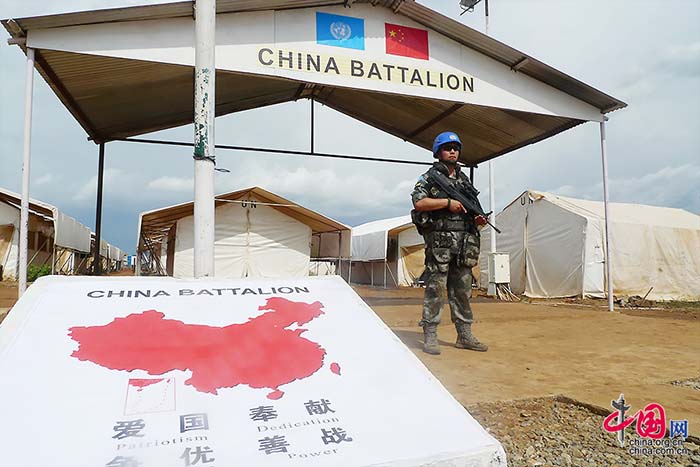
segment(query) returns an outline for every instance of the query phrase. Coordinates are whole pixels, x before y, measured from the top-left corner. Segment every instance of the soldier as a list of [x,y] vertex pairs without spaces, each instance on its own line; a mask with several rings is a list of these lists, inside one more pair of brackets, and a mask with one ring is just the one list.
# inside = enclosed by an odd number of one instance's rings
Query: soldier
[[425,241],[426,287],[423,306],[421,325],[424,332],[424,352],[435,355],[440,354],[437,336],[437,327],[439,323],[446,290],[452,319],[458,334],[455,348],[485,351],[489,348],[477,340],[471,331],[473,316],[469,301],[472,278],[471,268],[475,266],[478,260],[480,244],[480,234],[477,226],[484,226],[486,218],[468,213],[459,201],[449,198],[431,179],[431,174],[438,171],[449,177],[453,184],[471,186],[470,180],[457,163],[462,145],[458,135],[452,132],[443,132],[436,137],[433,144],[433,155],[437,160],[429,170],[420,177],[412,193],[413,206],[412,217]]

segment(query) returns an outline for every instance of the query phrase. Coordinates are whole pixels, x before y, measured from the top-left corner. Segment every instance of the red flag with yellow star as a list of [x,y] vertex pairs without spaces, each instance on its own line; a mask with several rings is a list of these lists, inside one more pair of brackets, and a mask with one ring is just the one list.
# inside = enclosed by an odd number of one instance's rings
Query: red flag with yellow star
[[389,54],[427,60],[429,59],[428,36],[428,31],[389,23],[385,23],[386,43],[386,53]]

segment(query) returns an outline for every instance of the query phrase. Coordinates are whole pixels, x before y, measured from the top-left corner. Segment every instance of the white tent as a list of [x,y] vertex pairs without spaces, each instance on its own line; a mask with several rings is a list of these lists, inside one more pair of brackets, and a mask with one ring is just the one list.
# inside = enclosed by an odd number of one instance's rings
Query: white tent
[[[29,264],[38,265],[55,263],[52,270],[69,274],[77,272],[81,258],[89,254],[91,245],[90,229],[51,205],[31,198],[29,205],[29,247],[28,256]],[[0,188],[0,262],[3,280],[18,280],[20,207],[21,196],[11,191]]]
[[[526,191],[507,206],[497,217],[497,224],[503,233],[498,236],[499,251],[510,253],[511,288],[514,292],[532,297],[605,296],[606,286],[605,278],[604,205],[600,202],[568,198],[542,192]],[[612,281],[614,293],[618,295],[644,295],[652,288],[649,299],[700,299],[700,216],[678,209],[612,202],[609,206],[611,222],[610,229],[613,272]],[[482,231],[481,286],[486,287],[488,282],[487,257],[490,229]]]
[[[258,187],[255,187],[216,196],[215,276],[229,278],[254,277],[272,278],[277,277],[304,277],[309,275],[311,258],[318,260],[336,261],[350,256],[350,228],[282,197]],[[143,213],[140,218],[137,274],[166,274],[181,278],[192,277],[194,256],[194,231],[193,204],[192,202]]]
[[409,216],[401,216],[393,218],[383,219],[363,224],[352,229],[352,274],[350,278],[352,282],[359,283],[405,286],[412,286],[424,271],[424,240],[418,233]]

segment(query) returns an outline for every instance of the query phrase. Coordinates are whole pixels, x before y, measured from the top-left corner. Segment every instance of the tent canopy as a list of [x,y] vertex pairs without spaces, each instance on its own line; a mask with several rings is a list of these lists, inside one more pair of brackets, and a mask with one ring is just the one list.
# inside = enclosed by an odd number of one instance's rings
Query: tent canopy
[[[608,257],[604,240],[604,206],[602,202],[576,199],[531,190],[525,192],[506,207],[497,217],[497,223],[503,232],[498,238],[499,251],[508,252],[510,256],[511,287],[514,292],[534,297],[606,296],[604,266]],[[622,203],[610,203],[610,246],[613,269],[612,282],[614,293],[621,295],[644,295],[653,287],[648,297],[654,299],[700,299],[700,254],[700,217],[681,209]],[[490,231],[482,231],[481,286],[488,284],[487,256]]]
[[[29,211],[33,214],[41,217],[53,223],[54,233],[54,242],[56,246],[72,249],[78,251],[89,253],[91,250],[91,244],[90,229],[80,223],[75,219],[59,211],[55,206],[36,200],[30,199],[29,204]],[[21,201],[21,195],[5,189],[0,188],[0,202],[4,202],[19,210]]]
[[[216,114],[220,115],[310,97],[336,110],[424,148],[430,148],[435,133],[449,129],[458,132],[466,142],[461,161],[471,166],[546,138],[586,121],[601,121],[604,113],[625,107],[625,103],[591,87],[511,47],[411,0],[294,0],[218,0],[217,31]],[[194,2],[173,3],[5,20],[1,21],[13,38],[26,38],[26,46],[36,49],[36,68],[86,132],[95,142],[105,142],[193,122]],[[318,15],[338,15],[362,22],[362,49],[328,46],[317,37]],[[389,29],[407,32],[416,31],[425,41],[425,57],[388,54]]]
[[[326,244],[321,253],[329,253],[321,256],[347,258],[350,254],[350,227],[304,207],[296,203],[259,187],[252,187],[219,195],[215,199],[215,204],[217,208],[233,201],[241,202],[250,199],[269,204],[271,208],[306,225],[310,228],[312,236],[321,237]],[[154,244],[160,244],[176,223],[183,218],[193,216],[194,212],[194,203],[190,202],[145,212],[140,214],[139,229],[139,251],[143,250],[143,238]],[[326,249],[333,247],[331,254]]]
[[383,219],[366,223],[353,228],[352,231],[352,254],[351,259],[354,261],[362,261],[385,260],[387,257],[388,237],[399,233],[413,226],[410,216],[400,216],[392,218]]

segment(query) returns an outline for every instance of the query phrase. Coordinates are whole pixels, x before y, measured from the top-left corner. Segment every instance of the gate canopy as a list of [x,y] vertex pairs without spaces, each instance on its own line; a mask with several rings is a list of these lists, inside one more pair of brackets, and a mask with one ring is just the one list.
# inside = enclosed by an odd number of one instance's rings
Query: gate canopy
[[[216,115],[221,115],[310,97],[340,112],[428,150],[436,133],[449,130],[458,132],[465,142],[461,161],[471,166],[546,138],[587,121],[602,121],[604,113],[623,108],[626,104],[488,36],[410,0],[325,1],[321,0],[221,0],[217,2],[216,63]],[[13,38],[26,38],[26,46],[36,49],[36,68],[94,142],[107,142],[193,122],[194,2],[174,3],[5,20],[1,22]]]

